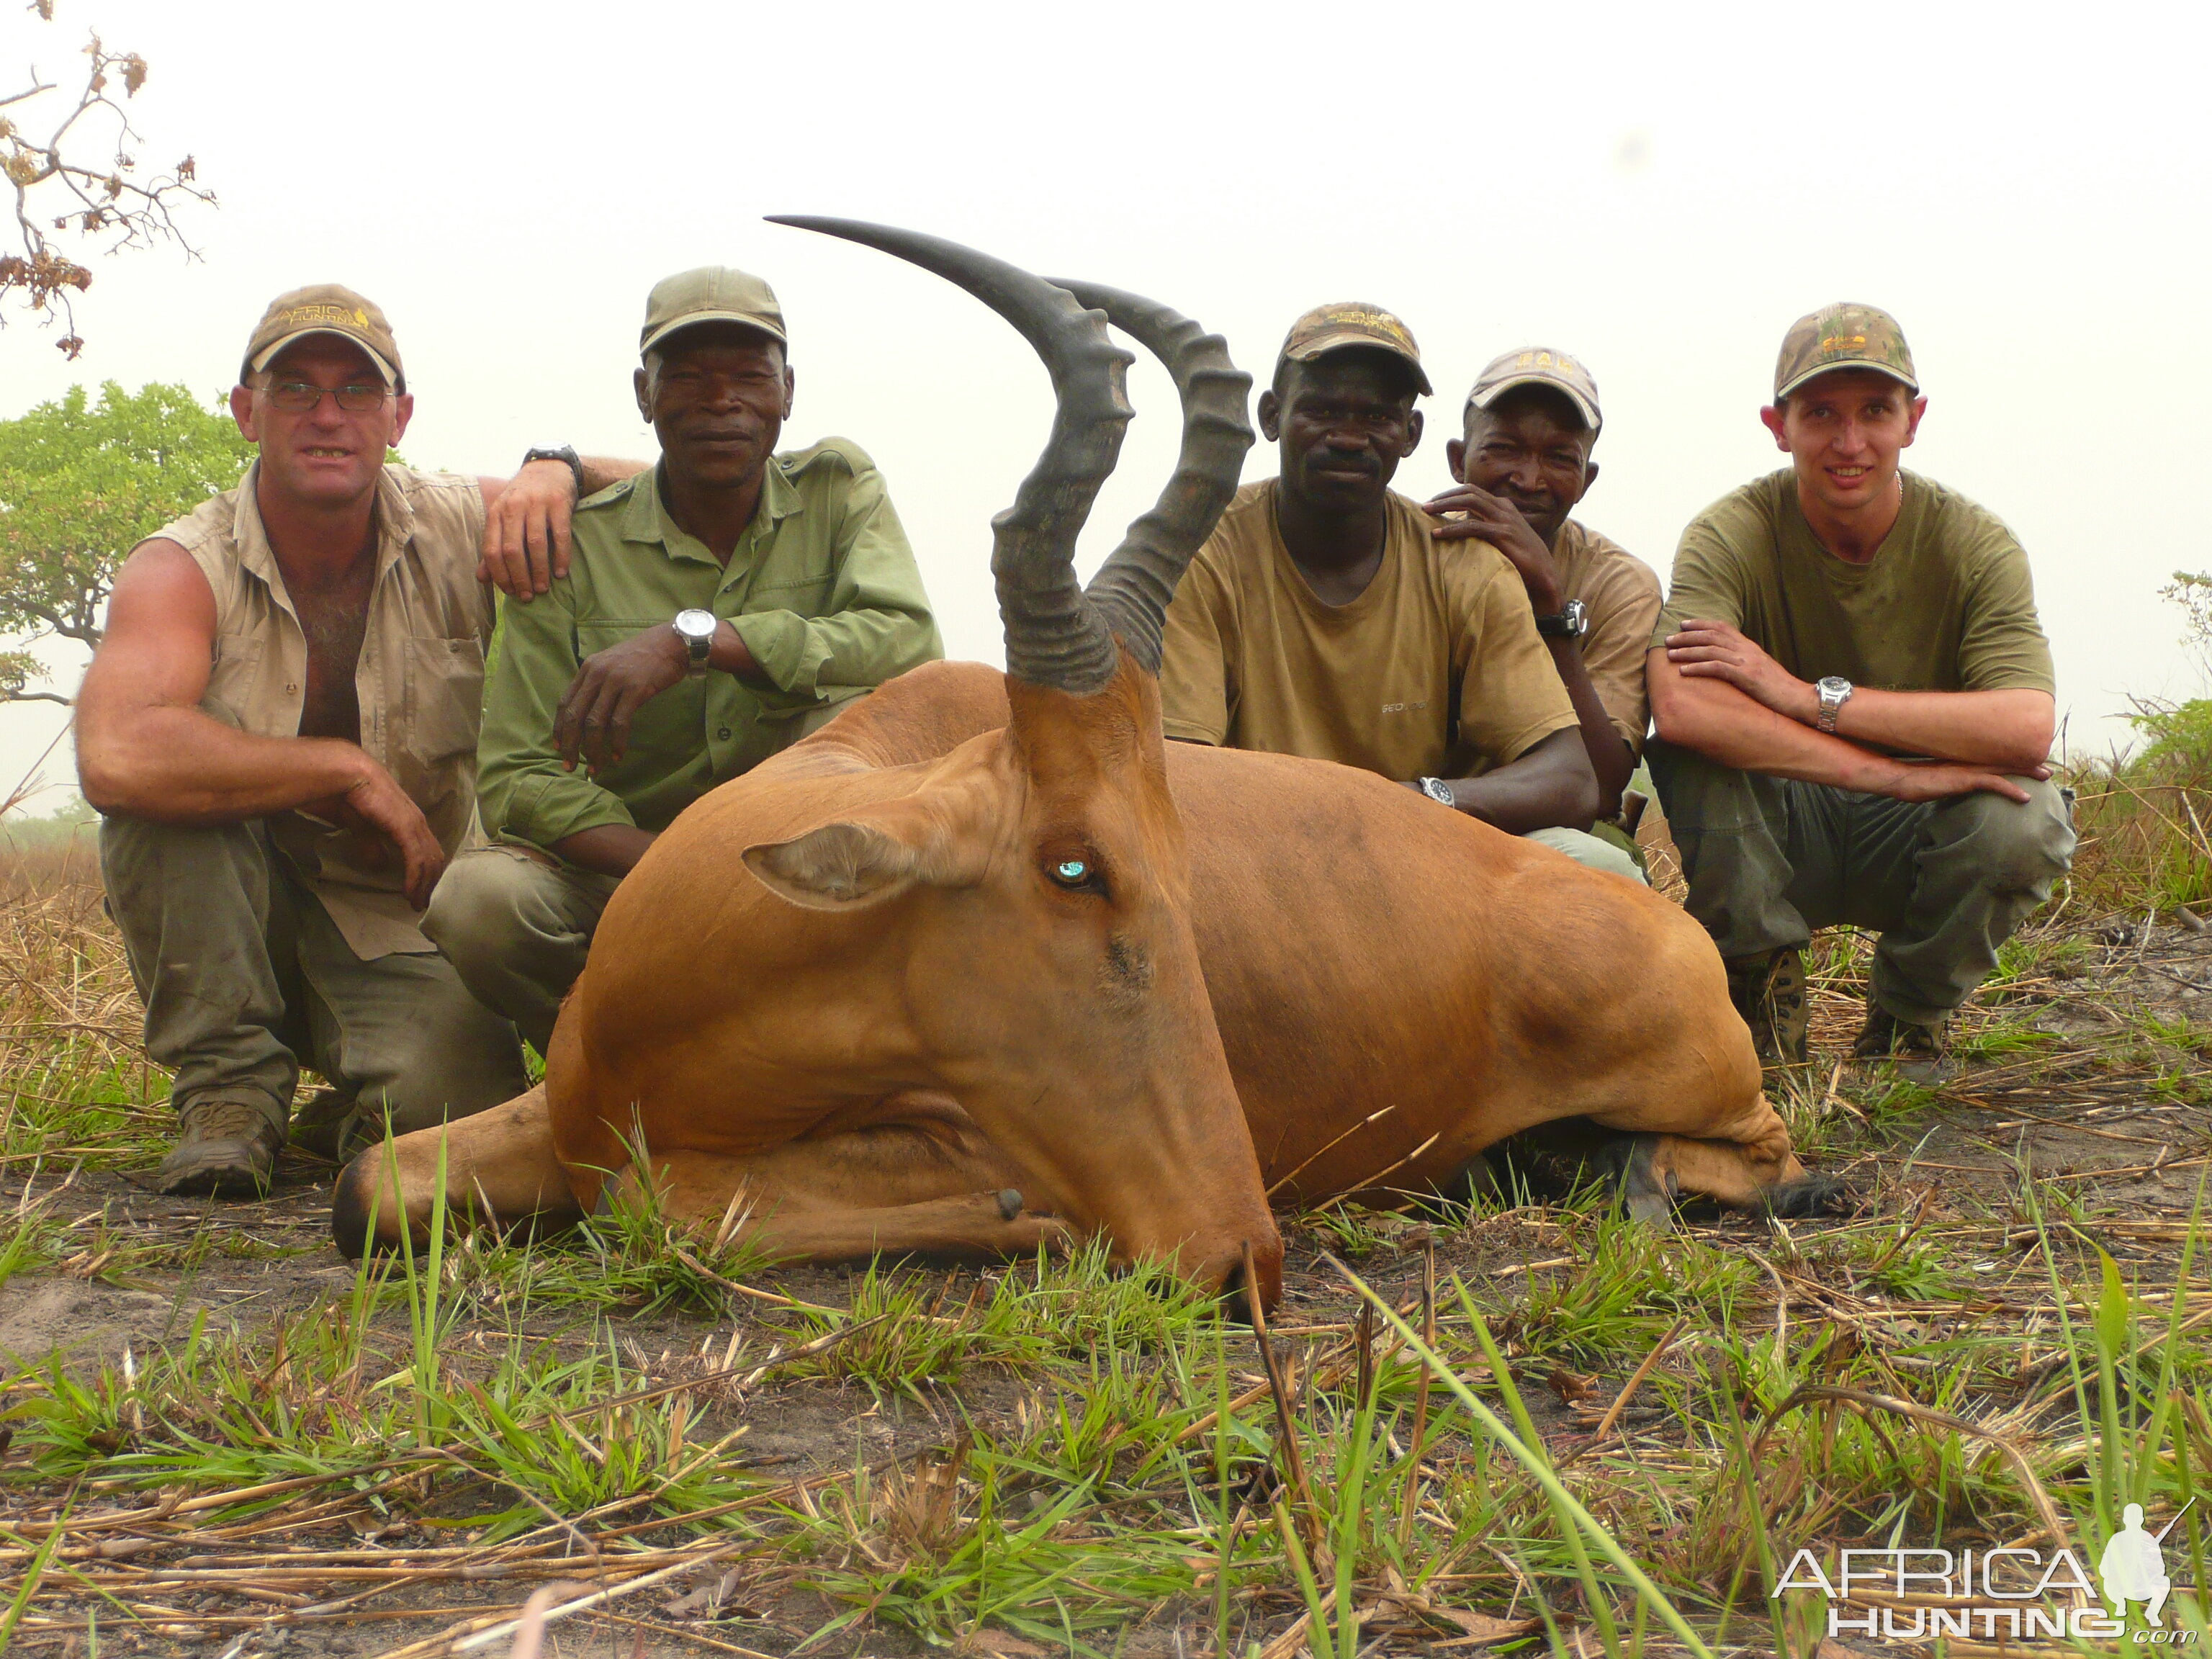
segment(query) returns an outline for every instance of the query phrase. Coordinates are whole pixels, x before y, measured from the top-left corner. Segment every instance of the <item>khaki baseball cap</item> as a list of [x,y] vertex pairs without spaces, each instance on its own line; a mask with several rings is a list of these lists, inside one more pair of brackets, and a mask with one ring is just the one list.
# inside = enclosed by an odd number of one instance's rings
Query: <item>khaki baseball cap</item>
[[404,370],[396,341],[386,316],[376,304],[353,290],[337,284],[317,284],[292,290],[277,297],[269,306],[250,338],[241,366],[240,380],[264,369],[289,344],[314,334],[331,334],[350,340],[366,350],[390,386],[404,388]]
[[1379,348],[1411,364],[1420,394],[1430,395],[1432,390],[1420,362],[1418,345],[1405,324],[1395,315],[1372,305],[1357,302],[1337,302],[1317,307],[1301,316],[1291,326],[1278,355],[1277,366],[1285,362],[1310,362],[1328,353],[1349,347]]
[[764,280],[734,268],[709,266],[695,269],[664,279],[651,290],[641,338],[641,356],[651,351],[665,338],[684,327],[716,321],[738,324],[764,332],[787,347],[784,318],[773,290]]
[[1838,301],[1799,319],[1786,334],[1777,364],[1774,396],[1779,401],[1817,376],[1838,368],[1870,368],[1898,380],[1916,394],[1919,388],[1910,349],[1896,319],[1875,307]]
[[1552,348],[1530,348],[1501,354],[1480,372],[1467,400],[1468,408],[1487,409],[1507,391],[1521,386],[1537,385],[1554,389],[1566,397],[1594,434],[1601,430],[1602,420],[1597,389],[1592,376],[1577,358]]

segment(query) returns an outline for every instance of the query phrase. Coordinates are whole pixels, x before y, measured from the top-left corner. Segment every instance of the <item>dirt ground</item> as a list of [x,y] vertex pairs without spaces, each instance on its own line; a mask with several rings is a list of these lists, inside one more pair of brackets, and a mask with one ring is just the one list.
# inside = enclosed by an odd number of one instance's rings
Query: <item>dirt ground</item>
[[[1814,976],[1816,1063],[1785,1084],[1810,1163],[1847,1179],[1850,1213],[1785,1223],[1715,1213],[1682,1218],[1682,1237],[1753,1254],[1772,1279],[1778,1317],[1882,1328],[1901,1322],[1917,1341],[2004,1319],[2035,1271],[2025,1255],[2035,1235],[2016,1200],[2024,1175],[2068,1199],[2069,1228],[2149,1282],[2168,1280],[2212,1158],[2212,1072],[2204,1047],[2212,1007],[2212,930],[2176,916],[2075,919],[2042,927],[2021,969],[1990,987],[1960,1029],[1983,1045],[1929,1094],[1844,1061],[1863,1005],[1844,947]],[[63,1510],[114,1518],[83,1534],[100,1569],[100,1595],[44,1593],[14,1639],[21,1652],[87,1654],[83,1614],[99,1610],[100,1651],[307,1655],[393,1653],[489,1612],[512,1612],[545,1577],[442,1522],[471,1515],[483,1495],[447,1487],[416,1516],[325,1489],[256,1520],[203,1525],[181,1487],[152,1492],[36,1479],[21,1446],[0,1451],[0,1521],[24,1547]],[[251,1332],[342,1299],[356,1273],[329,1245],[330,1168],[289,1153],[270,1196],[256,1203],[175,1200],[145,1191],[135,1170],[9,1162],[0,1179],[0,1215],[38,1204],[68,1227],[61,1255],[0,1282],[0,1358],[15,1375],[0,1398],[18,1400],[55,1369],[83,1379],[187,1338],[198,1323]],[[1032,1394],[1024,1378],[984,1365],[950,1386],[892,1393],[807,1377],[701,1389],[707,1438],[744,1427],[740,1462],[793,1483],[920,1467],[963,1434],[1010,1425]],[[1323,1252],[1348,1256],[1382,1297],[1403,1307],[1419,1294],[1424,1252],[1508,1308],[1547,1273],[1575,1270],[1571,1217],[1537,1206],[1482,1214],[1463,1226],[1369,1215],[1352,1231],[1311,1217],[1288,1225],[1285,1301],[1272,1322],[1279,1352],[1305,1371],[1349,1329],[1358,1303]],[[792,1653],[842,1609],[824,1595],[724,1561],[702,1561],[607,1612],[579,1615],[547,1632],[547,1654]],[[786,1304],[849,1306],[861,1270],[809,1268],[766,1272],[713,1316],[640,1313],[616,1322],[639,1387],[683,1383],[741,1339],[762,1351],[789,1338]],[[1918,1308],[1881,1292],[1821,1247],[1869,1231],[1942,1243],[1959,1288]],[[1535,1362],[1525,1388],[1547,1442],[1561,1456],[1577,1447],[1627,1381],[1635,1357],[1623,1353],[1580,1376]],[[1101,1650],[1183,1656],[1207,1645],[1201,1607],[1155,1607]],[[672,1547],[695,1536],[619,1515],[571,1527],[560,1559],[589,1567],[586,1547],[618,1535]],[[920,1653],[923,1639],[892,1625],[866,1621],[807,1650],[833,1655]],[[933,1306],[960,1307],[1018,1267],[926,1269]],[[1623,1413],[1621,1440],[1665,1447],[1678,1428],[1648,1404]],[[1369,1652],[1428,1650],[1438,1627],[1383,1620]],[[594,1341],[574,1315],[531,1314],[522,1330],[555,1344]],[[1255,1641],[1289,1626],[1298,1604],[1287,1589],[1246,1632]],[[982,1631],[964,1642],[973,1652],[1046,1652],[1021,1637]],[[410,1569],[360,1590],[336,1570],[366,1559]],[[1256,1349],[1241,1335],[1245,1376],[1257,1377]],[[143,1607],[135,1628],[118,1604]]]

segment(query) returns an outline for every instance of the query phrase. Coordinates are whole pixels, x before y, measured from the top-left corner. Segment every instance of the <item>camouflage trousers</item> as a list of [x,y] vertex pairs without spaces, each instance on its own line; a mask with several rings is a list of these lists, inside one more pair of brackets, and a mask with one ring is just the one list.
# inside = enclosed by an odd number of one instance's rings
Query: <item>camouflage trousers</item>
[[2044,901],[2069,866],[2075,840],[2069,793],[2051,781],[2014,777],[2030,797],[2025,805],[1982,791],[1929,803],[1911,803],[1729,768],[1655,737],[1646,757],[1689,888],[1686,905],[1729,961],[1807,944],[1814,929],[1847,925],[1880,933],[1871,977],[1875,1001],[1899,1020],[1934,1026],[1968,999],[1995,967],[1998,948]]

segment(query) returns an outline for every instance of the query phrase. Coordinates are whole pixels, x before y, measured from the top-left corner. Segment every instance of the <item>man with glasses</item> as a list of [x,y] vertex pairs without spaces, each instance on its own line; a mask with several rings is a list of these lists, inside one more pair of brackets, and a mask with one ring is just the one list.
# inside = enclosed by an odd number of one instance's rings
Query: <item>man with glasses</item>
[[517,593],[534,588],[566,532],[568,506],[592,471],[569,453],[528,462],[513,482],[427,474],[386,463],[413,413],[396,342],[380,309],[349,289],[323,284],[281,295],[251,336],[230,410],[258,456],[239,484],[139,544],[115,581],[105,637],[84,679],[76,718],[81,787],[101,813],[102,879],[144,1004],[149,1053],[171,1069],[182,1133],[156,1178],[167,1193],[247,1194],[266,1188],[305,1063],[331,1085],[303,1113],[295,1139],[333,1156],[392,1127],[401,1132],[480,1110],[520,1092],[526,1082],[514,1027],[472,999],[416,921],[474,822],[476,738],[494,605],[487,578]]

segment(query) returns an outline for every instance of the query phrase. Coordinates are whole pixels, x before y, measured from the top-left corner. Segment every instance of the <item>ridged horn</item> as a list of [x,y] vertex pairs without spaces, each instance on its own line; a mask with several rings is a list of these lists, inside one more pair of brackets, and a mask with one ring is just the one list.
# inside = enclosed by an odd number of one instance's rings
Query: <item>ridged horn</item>
[[1106,623],[1075,580],[1074,545],[1098,490],[1115,466],[1126,424],[1132,414],[1123,386],[1131,356],[1111,343],[1103,315],[1085,309],[1064,289],[995,258],[932,235],[860,222],[808,216],[771,216],[770,222],[849,240],[914,263],[965,289],[1012,324],[1044,361],[1058,403],[1049,440],[1010,507],[994,517],[993,567],[1004,629],[1008,672],[1025,682],[1081,696],[1095,695],[1112,679],[1118,663],[1117,647]]
[[1243,458],[1255,438],[1246,413],[1252,379],[1235,366],[1220,336],[1206,333],[1198,323],[1152,300],[1094,283],[1054,279],[1089,310],[1103,311],[1111,323],[1139,342],[1169,369],[1181,400],[1184,430],[1176,469],[1153,508],[1131,524],[1123,540],[1094,576],[1086,591],[1109,627],[1139,665],[1157,675],[1160,669],[1164,614],[1193,556],[1212,531],[1237,489]]

